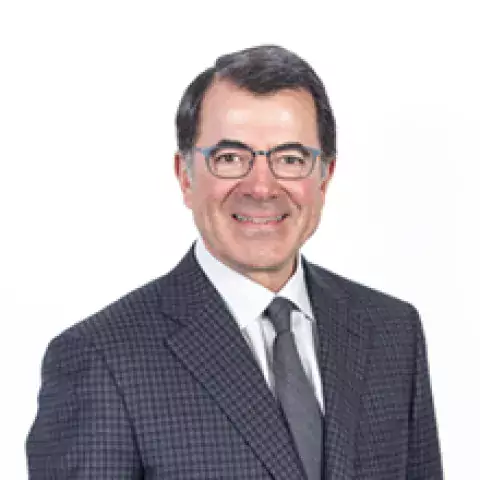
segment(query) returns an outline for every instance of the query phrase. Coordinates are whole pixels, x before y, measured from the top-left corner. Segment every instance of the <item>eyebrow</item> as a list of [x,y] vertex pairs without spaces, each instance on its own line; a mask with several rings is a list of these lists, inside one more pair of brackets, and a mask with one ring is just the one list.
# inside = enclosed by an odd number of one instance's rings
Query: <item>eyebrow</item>
[[244,143],[240,141],[232,139],[222,139],[216,143],[215,146],[218,150],[218,148],[227,147],[234,147],[245,148],[250,150],[254,150],[251,147]]
[[[215,146],[216,149],[227,147],[244,148],[253,151],[255,150],[252,147],[238,140],[224,138],[218,141]],[[304,145],[298,142],[288,142],[273,146],[270,150],[272,152],[281,150],[290,149],[297,149],[303,152],[307,151]]]

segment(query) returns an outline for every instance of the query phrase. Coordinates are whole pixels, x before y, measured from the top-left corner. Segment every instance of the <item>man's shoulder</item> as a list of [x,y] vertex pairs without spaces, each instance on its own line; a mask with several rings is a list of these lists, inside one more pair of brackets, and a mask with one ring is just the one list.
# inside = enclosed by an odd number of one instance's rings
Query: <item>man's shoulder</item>
[[130,291],[87,317],[76,322],[58,334],[54,340],[65,338],[77,339],[96,344],[117,344],[128,343],[134,336],[138,339],[143,337],[148,338],[165,336],[169,329],[174,328],[175,322],[163,313],[164,309],[162,305],[165,301],[165,296],[163,292],[169,290],[168,275],[164,275]]
[[322,266],[307,262],[309,271],[317,278],[317,284],[321,285],[325,285],[325,288],[339,298],[346,300],[351,309],[362,309],[394,312],[401,313],[409,313],[416,312],[415,307],[407,301],[391,294],[347,277],[341,274],[332,271]]
[[149,345],[161,344],[163,339],[178,329],[179,323],[187,317],[192,310],[199,304],[206,294],[211,294],[207,280],[195,259],[192,247],[180,261],[169,272],[134,289],[124,295],[83,320],[78,321],[55,337],[53,342],[65,339],[73,339],[95,345],[101,348],[132,348],[137,350]]
[[308,268],[317,279],[317,283],[320,287],[317,294],[322,295],[322,286],[347,305],[349,328],[353,331],[369,330],[375,332],[373,339],[374,345],[380,346],[383,351],[387,348],[397,352],[412,351],[412,347],[423,334],[423,326],[417,309],[409,302],[338,274],[317,265],[309,264]]

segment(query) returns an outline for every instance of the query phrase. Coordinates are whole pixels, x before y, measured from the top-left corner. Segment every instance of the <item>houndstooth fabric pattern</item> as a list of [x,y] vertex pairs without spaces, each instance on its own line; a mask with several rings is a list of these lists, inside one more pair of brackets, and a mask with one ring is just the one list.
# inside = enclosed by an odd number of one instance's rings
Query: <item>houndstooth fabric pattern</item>
[[[138,289],[62,333],[51,342],[44,357],[37,415],[28,435],[26,447],[30,480],[139,479],[251,479],[301,480],[303,476],[301,465],[277,404],[235,322],[217,292],[197,264],[192,249],[172,272]],[[318,327],[318,354],[325,398],[325,480],[438,480],[443,478],[424,336],[417,311],[410,305],[337,276],[303,260],[309,292]]]

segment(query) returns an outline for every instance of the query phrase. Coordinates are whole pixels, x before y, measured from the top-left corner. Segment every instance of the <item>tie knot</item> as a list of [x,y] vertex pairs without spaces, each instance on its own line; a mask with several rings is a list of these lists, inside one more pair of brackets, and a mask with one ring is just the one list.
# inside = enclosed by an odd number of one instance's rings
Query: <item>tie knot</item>
[[266,314],[269,318],[278,334],[291,330],[291,315],[292,311],[296,308],[294,304],[290,301],[285,298],[281,297],[276,297],[269,305],[266,310]]

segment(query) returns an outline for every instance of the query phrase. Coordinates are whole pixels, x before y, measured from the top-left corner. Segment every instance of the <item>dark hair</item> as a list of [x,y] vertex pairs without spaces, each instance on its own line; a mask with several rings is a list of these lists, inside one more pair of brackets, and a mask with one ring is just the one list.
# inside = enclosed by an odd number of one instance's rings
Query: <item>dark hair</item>
[[180,102],[177,112],[176,119],[177,139],[179,151],[184,154],[190,153],[194,146],[198,132],[198,123],[202,100],[206,91],[215,79],[227,79],[239,87],[259,95],[273,93],[282,89],[304,89],[310,92],[314,100],[317,115],[318,133],[324,160],[328,161],[336,155],[336,132],[334,116],[323,83],[309,64],[294,53],[275,45],[263,45],[220,56],[216,61],[213,67],[209,68],[197,76],[187,88]]

